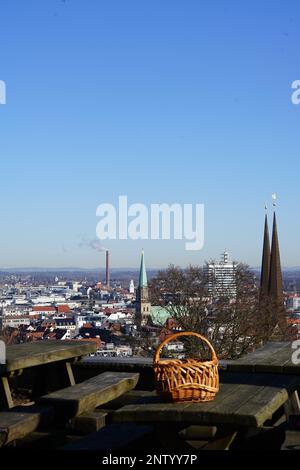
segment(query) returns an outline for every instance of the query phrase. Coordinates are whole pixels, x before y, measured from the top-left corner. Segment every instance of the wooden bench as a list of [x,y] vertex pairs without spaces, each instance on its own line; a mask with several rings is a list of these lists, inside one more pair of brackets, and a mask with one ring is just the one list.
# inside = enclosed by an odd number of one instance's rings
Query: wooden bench
[[139,373],[122,373],[106,372],[81,383],[55,392],[39,398],[39,404],[53,406],[55,410],[56,419],[61,420],[71,419],[89,412],[102,405],[115,399],[134,388],[138,384],[139,377]]
[[49,408],[44,408],[33,406],[31,407],[23,407],[15,408],[14,411],[10,411],[0,412],[0,447],[8,444],[14,441],[22,439],[31,433],[37,430],[41,425],[48,424],[53,420],[54,416],[53,409]]

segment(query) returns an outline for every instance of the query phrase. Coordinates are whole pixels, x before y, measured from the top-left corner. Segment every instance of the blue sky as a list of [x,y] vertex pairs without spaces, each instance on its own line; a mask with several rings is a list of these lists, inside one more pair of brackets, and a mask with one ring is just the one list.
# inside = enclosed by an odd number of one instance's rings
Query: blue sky
[[33,266],[71,266],[94,267],[104,265],[104,255],[91,249],[86,241],[95,239],[97,205],[104,202],[116,203],[118,195],[127,194],[130,203],[205,203],[205,247],[200,252],[186,252],[182,241],[111,241],[104,243],[112,252],[112,265],[116,267],[139,266],[140,250],[145,247],[147,266],[162,267],[172,263],[181,265],[201,263],[206,259],[217,258],[222,250],[228,249],[234,258],[256,266],[260,264],[264,206],[275,190],[278,194],[278,219],[283,265],[288,266],[300,265],[299,235],[300,228],[299,207],[299,153],[300,107],[291,103],[291,83],[300,78],[300,4],[297,0],[279,1],[217,0],[213,2],[193,0],[0,0],[0,77],[7,85],[7,105],[0,105],[0,149],[1,173],[0,196],[1,234],[0,267]]

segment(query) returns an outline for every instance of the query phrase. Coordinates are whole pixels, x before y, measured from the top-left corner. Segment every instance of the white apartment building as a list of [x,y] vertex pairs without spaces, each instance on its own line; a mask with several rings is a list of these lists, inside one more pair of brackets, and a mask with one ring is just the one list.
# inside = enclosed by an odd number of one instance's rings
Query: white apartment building
[[134,294],[135,292],[135,287],[134,282],[135,281],[131,280],[129,288],[129,292],[130,294]]
[[287,300],[287,304],[286,305],[288,310],[293,311],[300,310],[300,295],[298,294],[293,294],[289,296]]
[[229,260],[229,254],[226,250],[221,256],[220,262],[212,262],[208,264],[203,268],[208,278],[208,286],[209,292],[212,297],[228,296],[230,298],[234,298],[236,295],[236,271],[237,265]]

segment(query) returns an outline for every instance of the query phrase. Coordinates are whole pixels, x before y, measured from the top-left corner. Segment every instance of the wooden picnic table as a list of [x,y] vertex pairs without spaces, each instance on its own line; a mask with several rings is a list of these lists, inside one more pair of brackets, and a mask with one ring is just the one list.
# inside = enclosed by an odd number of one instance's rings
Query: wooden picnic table
[[274,373],[287,374],[300,375],[300,342],[298,345],[298,365],[292,356],[296,353],[295,347],[296,343],[288,342],[270,342],[263,347],[235,361],[226,361],[226,368],[228,371],[241,372]]
[[75,381],[72,369],[71,364],[80,360],[89,354],[95,352],[97,348],[95,343],[91,342],[71,341],[38,341],[34,342],[8,346],[6,350],[6,364],[0,364],[0,409],[12,408],[14,404],[11,393],[10,383],[9,379],[21,375],[25,369],[35,368],[36,376],[35,390],[37,394],[40,388],[40,394],[45,393],[46,382],[58,382],[58,388],[75,385]]
[[242,429],[262,428],[265,423],[281,408],[300,385],[300,378],[295,376],[271,374],[244,374],[223,372],[221,376],[220,390],[214,401],[203,403],[168,403],[163,401],[153,392],[146,393],[139,399],[137,403],[125,406],[115,411],[112,417],[112,423],[154,424],[163,441],[167,438],[169,444],[175,447],[180,445],[178,438],[178,432],[192,425],[209,426],[217,426],[219,434],[214,443],[217,449],[221,442],[221,448],[227,448]]
[[[235,361],[225,361],[225,367],[227,371],[260,374],[258,373],[279,374],[291,374],[295,376],[300,376],[300,365],[299,361],[300,357],[300,344],[296,342],[270,342],[261,348]],[[291,415],[299,415],[300,411],[300,403],[299,396],[300,386],[290,397],[285,406],[287,417]]]

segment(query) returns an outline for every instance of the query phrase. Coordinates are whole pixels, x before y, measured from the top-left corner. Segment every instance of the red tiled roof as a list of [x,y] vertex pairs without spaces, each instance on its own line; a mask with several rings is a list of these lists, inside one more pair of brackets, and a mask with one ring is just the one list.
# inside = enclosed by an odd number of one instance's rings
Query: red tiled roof
[[33,309],[33,311],[47,311],[56,312],[56,308],[55,307],[47,306],[34,306]]
[[71,311],[70,307],[67,305],[58,305],[57,309],[58,313],[70,313]]

